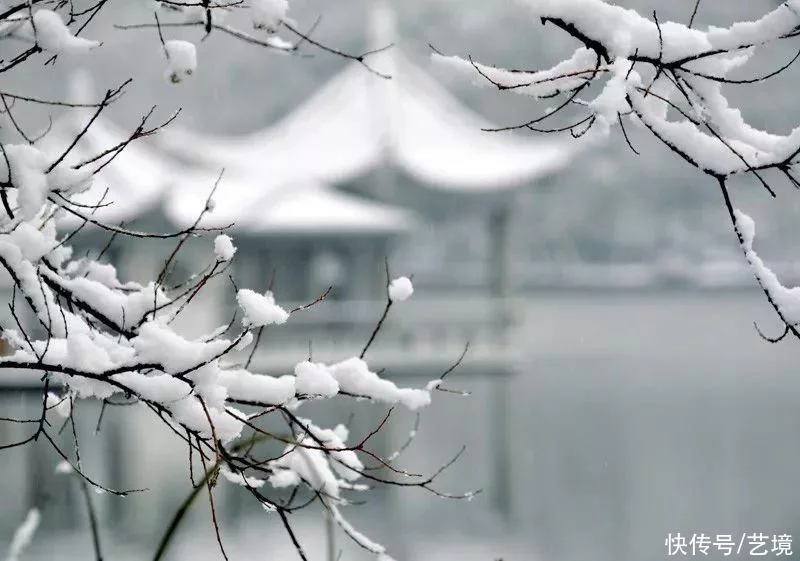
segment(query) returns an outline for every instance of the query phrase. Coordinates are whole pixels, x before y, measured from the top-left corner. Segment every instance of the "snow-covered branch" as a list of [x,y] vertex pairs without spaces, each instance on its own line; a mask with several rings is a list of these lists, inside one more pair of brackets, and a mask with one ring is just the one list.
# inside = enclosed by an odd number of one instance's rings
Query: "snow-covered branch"
[[788,0],[758,19],[722,27],[694,28],[699,1],[686,24],[660,20],[657,11],[647,16],[604,0],[519,0],[541,24],[553,26],[576,40],[580,46],[553,67],[541,70],[499,68],[475,62],[470,58],[432,54],[435,64],[446,71],[470,78],[474,83],[539,99],[560,98],[559,105],[525,122],[505,127],[552,133],[569,132],[575,137],[589,135],[602,138],[618,127],[632,151],[636,153],[625,126],[643,127],[667,149],[708,177],[721,192],[745,255],[767,297],[790,332],[799,337],[797,316],[786,311],[800,304],[800,295],[784,289],[752,251],[751,241],[742,235],[748,221],[734,211],[727,182],[734,175],[748,175],[774,198],[777,192],[765,172],[770,171],[798,189],[797,171],[800,164],[800,122],[786,135],[756,128],[745,120],[740,109],[730,103],[725,89],[734,84],[751,88],[756,96],[768,98],[765,81],[785,71],[800,58],[800,52],[783,65],[765,70],[758,66],[743,78],[733,72],[747,70],[755,54],[778,42],[795,41],[800,33],[800,0]]
[[[372,449],[372,437],[385,427],[395,406],[417,411],[429,405],[441,378],[419,388],[400,387],[374,371],[364,357],[392,307],[413,295],[410,278],[386,279],[386,309],[362,347],[342,350],[347,359],[325,364],[300,358],[292,372],[265,372],[250,365],[264,330],[283,329],[295,312],[315,307],[329,292],[304,306],[286,310],[272,295],[237,286],[231,321],[202,337],[191,337],[176,327],[178,318],[203,302],[208,283],[229,274],[237,252],[234,240],[221,228],[210,230],[199,226],[204,213],[213,212],[213,188],[195,224],[179,232],[138,231],[99,218],[96,213],[110,205],[105,193],[96,202],[86,201],[96,175],[139,139],[154,134],[173,119],[153,125],[150,110],[126,138],[101,146],[85,141],[104,113],[123,93],[130,80],[107,89],[97,100],[61,100],[45,95],[0,91],[3,113],[21,140],[0,144],[0,275],[8,279],[10,320],[1,325],[5,352],[0,358],[0,375],[14,373],[41,390],[41,414],[31,419],[1,419],[29,427],[28,435],[17,442],[0,443],[0,451],[45,441],[62,461],[60,472],[70,472],[87,487],[122,496],[136,490],[115,490],[92,478],[81,465],[74,411],[86,399],[102,400],[104,410],[123,403],[147,409],[169,428],[194,461],[201,462],[218,541],[225,556],[212,493],[219,480],[244,487],[267,510],[275,512],[305,558],[286,515],[318,501],[359,545],[385,557],[384,548],[356,531],[343,517],[340,508],[350,502],[347,496],[379,484],[421,488],[438,495],[451,497],[435,488],[436,475],[415,474],[395,464],[401,450],[385,458]],[[317,41],[288,18],[288,0],[185,1],[157,0],[152,23],[119,25],[127,29],[151,27],[158,32],[148,39],[163,50],[168,82],[189,81],[199,61],[193,43],[168,37],[174,27],[197,27],[204,33],[224,33],[251,44],[290,54],[306,45],[368,65],[368,53],[352,55]],[[11,0],[0,7],[0,42],[18,52],[0,62],[0,73],[41,58],[48,63],[103,47],[102,43],[82,35],[109,0],[84,3]],[[114,264],[76,255],[71,242],[84,227],[110,237],[107,247],[118,237],[137,244],[156,239],[175,244],[156,277],[141,283],[121,278]],[[297,414],[308,401],[342,399],[354,408],[364,400],[383,404],[390,410],[378,427],[360,441],[348,444],[349,430],[341,425],[328,430]],[[34,138],[17,116],[15,104],[35,104],[77,115],[83,124],[65,141],[51,142],[48,130]],[[170,286],[174,264],[197,238],[206,240],[207,263],[178,285]],[[30,539],[38,523],[39,511],[32,511],[8,554],[14,560]],[[224,14],[240,10],[248,16],[253,29],[239,29],[223,21]],[[72,426],[73,447],[62,444],[51,421],[58,418]],[[265,440],[286,448],[278,457],[270,457]],[[281,32],[296,37],[294,44],[279,37]],[[79,224],[72,231],[63,231],[64,223]],[[275,422],[284,424],[284,433],[274,432]],[[101,541],[94,539],[98,558]],[[46,75],[51,63],[39,70]]]

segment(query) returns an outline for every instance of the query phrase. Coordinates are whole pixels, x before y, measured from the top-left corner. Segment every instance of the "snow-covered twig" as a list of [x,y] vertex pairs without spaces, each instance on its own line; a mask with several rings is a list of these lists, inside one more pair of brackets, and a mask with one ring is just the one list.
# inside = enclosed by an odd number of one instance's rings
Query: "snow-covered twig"
[[[201,220],[213,210],[216,184],[193,225],[174,232],[136,230],[102,216],[114,204],[109,187],[92,192],[93,182],[139,141],[173,122],[178,112],[153,126],[153,106],[129,133],[96,145],[93,132],[130,82],[109,87],[98,100],[60,100],[37,94],[0,92],[0,104],[21,142],[0,142],[0,268],[12,283],[8,325],[1,325],[6,351],[0,358],[0,370],[16,372],[41,391],[40,412],[35,419],[0,418],[21,425],[31,434],[14,442],[0,444],[0,451],[25,446],[43,438],[61,460],[57,472],[74,474],[85,497],[96,558],[102,558],[98,521],[89,490],[122,496],[145,489],[117,490],[98,480],[82,465],[75,411],[82,399],[98,399],[102,404],[94,432],[104,430],[102,420],[122,405],[141,408],[159,420],[189,452],[190,479],[198,458],[205,474],[200,484],[208,490],[214,529],[222,555],[226,557],[213,491],[216,482],[241,486],[268,511],[276,512],[302,559],[306,554],[288,519],[291,513],[320,502],[359,544],[375,552],[384,551],[345,523],[337,509],[352,502],[348,495],[370,491],[372,483],[422,488],[439,496],[451,496],[434,489],[435,477],[406,471],[370,449],[374,437],[386,428],[396,407],[417,411],[429,405],[440,380],[421,388],[400,387],[370,367],[363,358],[384,327],[389,308],[412,295],[411,278],[387,275],[387,307],[358,355],[328,365],[301,359],[290,374],[271,375],[252,365],[262,335],[290,321],[297,312],[309,313],[330,294],[330,288],[305,306],[285,309],[270,289],[264,294],[233,283],[237,298],[228,322],[202,337],[191,337],[176,327],[186,311],[203,303],[209,283],[230,272],[238,252],[228,227],[206,228]],[[158,42],[163,46],[171,82],[194,73],[198,57],[192,44],[168,37],[173,27],[202,27],[206,33],[220,33],[282,53],[295,52],[304,45],[369,66],[370,52],[352,55],[316,40],[288,18],[286,0],[233,0],[229,2],[161,0],[156,3],[169,12],[168,18],[155,17]],[[42,83],[48,83],[54,57],[104,47],[83,34],[109,1],[97,0],[79,9],[69,1],[9,0],[0,9],[0,39],[11,53],[0,65],[0,74],[45,56]],[[386,405],[388,414],[365,437],[348,445],[349,431],[342,424],[328,430],[298,416],[297,409],[312,400],[338,399],[354,410],[363,399]],[[140,243],[152,240],[175,240],[152,279],[139,284],[120,277],[114,263],[101,263],[113,243]],[[49,106],[79,116],[80,124],[65,138],[52,143],[50,126],[40,135],[30,134],[17,105]],[[171,279],[177,262],[186,260],[187,245],[209,234],[207,257],[187,279]],[[93,229],[107,242],[95,256],[76,257],[72,244],[78,234]],[[253,32],[246,32],[221,22],[221,15],[235,7],[253,8]],[[15,561],[38,523],[38,510],[25,524],[9,556]],[[195,493],[180,508],[157,550],[162,556]],[[280,454],[262,452],[261,440],[286,445]],[[270,420],[282,420],[289,437],[264,427]],[[59,427],[73,431],[71,448],[59,440]],[[391,475],[384,478],[361,462],[369,459]],[[232,366],[232,356],[250,353],[244,366]],[[278,31],[296,36],[295,45],[278,38]],[[63,232],[63,222],[77,224],[72,231]]]
[[[766,71],[757,67],[754,77],[736,78],[730,74],[746,66],[756,54],[781,41],[794,40],[800,35],[800,0],[789,0],[755,20],[702,29],[694,25],[701,3],[695,2],[688,24],[661,21],[655,11],[650,18],[604,0],[522,0],[534,18],[573,37],[581,46],[550,69],[534,70],[507,69],[482,65],[470,57],[446,56],[437,51],[431,56],[442,70],[469,77],[478,84],[539,99],[563,98],[558,107],[524,123],[507,127],[554,133],[567,131],[574,136],[606,136],[617,124],[631,150],[638,154],[627,133],[625,122],[643,127],[668,150],[699,171],[720,188],[734,230],[758,282],[785,327],[785,333],[800,339],[797,318],[786,311],[800,306],[800,293],[783,287],[746,244],[744,215],[736,215],[727,184],[733,176],[749,176],[772,197],[776,197],[774,172],[797,189],[800,185],[794,170],[800,163],[800,123],[785,135],[759,129],[745,121],[741,111],[730,103],[724,87],[734,84],[750,88],[753,96],[764,96],[764,81],[784,73],[800,58],[800,52],[784,64]],[[540,123],[563,116],[571,124],[545,129]],[[594,95],[587,100],[578,95]]]

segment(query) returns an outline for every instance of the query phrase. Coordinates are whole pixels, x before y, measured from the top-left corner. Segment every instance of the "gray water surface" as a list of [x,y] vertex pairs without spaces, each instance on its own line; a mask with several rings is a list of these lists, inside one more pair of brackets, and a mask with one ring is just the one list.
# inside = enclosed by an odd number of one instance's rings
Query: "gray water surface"
[[[438,483],[440,489],[456,492],[485,488],[475,501],[446,501],[415,489],[390,494],[391,501],[348,509],[355,523],[386,544],[399,560],[543,559],[549,561],[641,561],[666,558],[665,540],[669,533],[698,534],[800,533],[800,343],[788,340],[774,346],[758,338],[753,321],[772,335],[780,332],[774,315],[756,289],[744,292],[705,293],[538,293],[528,298],[527,321],[518,341],[529,353],[509,387],[510,461],[508,519],[492,508],[494,444],[498,440],[491,413],[493,381],[460,379],[456,371],[448,381],[448,386],[473,392],[469,399],[442,393],[423,415],[419,436],[405,456],[405,466],[416,471],[434,470],[466,443],[467,453]],[[173,455],[144,428],[117,446],[136,445],[139,459],[121,472],[138,476],[135,482],[155,489],[167,472],[158,462],[173,462],[184,486],[185,454]],[[109,550],[147,532],[142,529],[180,500],[180,489],[174,496],[160,492],[153,498],[127,498],[118,508],[137,508],[123,528],[109,529],[106,538]],[[3,542],[25,510],[17,502],[26,477],[20,461],[4,460]],[[195,535],[180,542],[196,549],[176,549],[174,559],[218,559],[208,523],[201,518],[191,523]],[[286,553],[273,558],[294,559],[277,521],[256,513],[256,537],[268,529]],[[88,539],[73,539],[57,551],[63,560],[91,556]],[[223,526],[234,550],[246,541],[233,536],[246,522],[228,512]],[[395,442],[404,440],[413,418],[400,415],[392,429]],[[32,558],[52,558],[53,552],[38,543],[30,552]],[[344,559],[369,559],[364,554],[346,546]],[[312,541],[322,527],[313,518],[307,528]],[[81,503],[73,498],[76,520],[82,520]],[[144,553],[115,559],[148,558]],[[153,546],[149,537],[140,546]]]

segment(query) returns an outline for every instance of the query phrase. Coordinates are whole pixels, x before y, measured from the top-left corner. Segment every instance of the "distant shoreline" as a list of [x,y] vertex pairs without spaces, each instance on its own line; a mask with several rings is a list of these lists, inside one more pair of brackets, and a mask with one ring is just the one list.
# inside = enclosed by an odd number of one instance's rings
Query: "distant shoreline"
[[[515,294],[534,292],[641,292],[645,293],[666,292],[686,293],[697,292],[739,292],[760,288],[742,257],[742,261],[731,261],[700,263],[655,263],[599,264],[572,263],[568,264],[515,264],[510,275],[510,283]],[[466,291],[488,291],[486,266],[482,263],[452,265],[444,264],[440,270],[415,272],[415,286],[429,290]],[[800,284],[800,265],[787,263],[769,264],[784,286],[790,287]]]

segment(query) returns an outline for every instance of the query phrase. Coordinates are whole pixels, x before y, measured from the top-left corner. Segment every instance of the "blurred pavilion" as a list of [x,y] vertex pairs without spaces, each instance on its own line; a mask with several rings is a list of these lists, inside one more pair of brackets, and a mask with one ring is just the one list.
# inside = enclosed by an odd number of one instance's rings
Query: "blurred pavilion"
[[[429,373],[457,357],[466,340],[471,341],[471,359],[480,362],[478,371],[508,371],[503,342],[511,325],[505,300],[509,295],[509,229],[516,191],[551,176],[567,165],[575,148],[575,143],[484,132],[491,124],[467,108],[403,54],[397,45],[392,12],[379,1],[373,9],[370,47],[379,51],[366,58],[366,65],[353,61],[278,123],[241,137],[212,137],[171,127],[154,139],[161,149],[195,171],[176,182],[164,210],[179,228],[191,225],[205,206],[207,191],[197,185],[212,185],[220,169],[226,169],[217,191],[215,210],[204,217],[200,225],[219,226],[234,222],[241,266],[254,267],[241,279],[263,290],[276,269],[275,292],[280,299],[311,300],[327,285],[342,286],[340,293],[308,315],[308,321],[316,323],[329,312],[333,324],[353,324],[359,341],[363,341],[385,298],[384,258],[396,256],[386,238],[367,237],[366,228],[345,224],[348,212],[329,206],[326,219],[342,221],[338,232],[320,231],[321,218],[314,214],[314,205],[294,204],[295,215],[278,229],[270,218],[289,197],[295,200],[310,189],[355,198],[365,205],[382,205],[365,211],[394,235],[396,248],[419,247],[438,241],[425,235],[430,224],[443,224],[466,215],[481,216],[487,232],[475,233],[489,240],[483,294],[463,299],[419,293],[398,314],[403,324],[393,341],[388,332],[376,344],[389,340],[382,366]],[[311,282],[317,269],[327,270],[324,281]],[[353,300],[373,300],[376,305],[353,305]],[[326,353],[315,341],[314,355]],[[414,274],[412,269],[392,273]],[[420,344],[430,347],[420,354]],[[347,233],[346,244],[338,242]]]
[[[467,214],[482,216],[489,238],[485,291],[464,296],[422,290],[393,310],[366,357],[374,370],[384,369],[387,376],[439,377],[471,344],[458,374],[495,377],[491,422],[496,502],[501,508],[508,503],[509,460],[507,375],[512,374],[522,351],[511,346],[518,311],[509,290],[509,228],[516,192],[556,173],[569,163],[574,145],[482,132],[492,125],[465,107],[395,47],[368,57],[369,69],[353,61],[279,123],[242,138],[221,138],[167,129],[150,138],[133,142],[117,153],[130,135],[100,116],[86,129],[93,110],[70,111],[41,142],[57,155],[80,136],[68,157],[75,164],[86,162],[98,170],[93,187],[75,200],[95,220],[147,231],[181,230],[193,225],[206,207],[209,194],[219,179],[211,212],[203,213],[199,226],[220,227],[227,225],[237,247],[233,273],[237,285],[263,291],[273,284],[278,301],[287,308],[313,300],[328,286],[335,287],[330,297],[310,310],[296,313],[286,325],[269,331],[254,358],[253,369],[277,374],[288,372],[312,350],[314,360],[328,362],[358,354],[379,319],[386,300],[386,263],[404,243],[426,244],[426,225],[442,224]],[[102,247],[105,259],[118,265],[120,279],[142,281],[155,279],[177,240],[130,239],[112,234],[67,213],[58,218],[63,231],[83,230],[71,243],[95,257]],[[234,288],[225,277],[207,285],[195,308],[189,307],[181,325],[192,335],[206,334],[231,320]],[[187,242],[172,280],[182,280],[213,261],[211,237]],[[379,3],[374,15],[373,45],[394,44],[392,14]],[[72,98],[94,99],[85,75],[74,82]],[[112,483],[121,478],[119,460],[112,459]],[[414,270],[392,270],[392,276],[413,274]]]
[[[279,302],[305,303],[334,286],[331,296],[312,310],[297,313],[285,329],[275,330],[255,360],[261,366],[285,371],[306,354],[311,339],[315,360],[334,360],[357,351],[364,344],[385,302],[386,264],[400,250],[437,242],[425,237],[430,225],[442,225],[466,215],[482,217],[486,232],[475,233],[488,239],[484,292],[459,298],[451,294],[419,292],[393,315],[370,352],[372,363],[392,373],[431,376],[445,369],[471,343],[464,370],[481,374],[507,374],[512,367],[514,350],[505,344],[512,328],[509,280],[509,231],[516,192],[552,176],[568,164],[577,146],[571,142],[483,132],[492,125],[468,109],[394,46],[367,57],[367,66],[353,61],[282,121],[243,137],[212,137],[171,127],[130,145],[101,168],[93,188],[78,199],[85,204],[110,203],[95,210],[93,218],[143,229],[184,229],[194,224],[206,206],[209,193],[218,180],[212,212],[203,213],[199,226],[229,228],[238,248],[233,268],[236,284],[263,291],[272,286]],[[121,264],[120,278],[144,281],[157,275],[173,244],[153,241],[130,243],[119,236],[107,250],[108,259]],[[228,280],[208,286],[204,308],[188,315],[185,323],[199,336],[230,320],[234,291]],[[94,121],[69,156],[80,162],[124,141],[128,135],[101,117]],[[373,12],[370,43],[376,48],[397,44],[392,12],[379,2]],[[45,139],[50,146],[67,146],[90,118],[90,109],[83,113],[72,111]],[[196,242],[187,246],[174,277],[179,280],[209,262],[210,245]],[[88,226],[89,246],[104,247],[110,234]],[[85,77],[76,79],[71,96],[93,99]],[[77,227],[82,221],[70,215],[62,217],[63,227]],[[413,274],[413,270],[392,270],[392,275]]]
[[[276,191],[284,186],[321,183],[364,198],[407,208],[424,218],[411,242],[417,247],[437,243],[428,225],[448,223],[468,215],[482,217],[488,232],[476,232],[475,238],[488,239],[488,258],[477,261],[487,267],[482,276],[499,294],[507,280],[508,227],[515,190],[542,180],[566,166],[575,144],[547,139],[535,141],[512,134],[486,133],[492,124],[468,109],[397,48],[379,49],[398,44],[392,12],[379,1],[373,11],[369,48],[380,51],[366,58],[366,66],[353,61],[280,122],[249,135],[233,138],[209,137],[173,128],[158,137],[161,147],[187,164],[209,168],[210,176],[222,168],[239,170],[258,186],[259,193]],[[186,182],[174,216],[182,224],[191,224],[205,202],[191,182]],[[239,206],[231,212],[216,212],[209,224],[258,222],[263,209],[232,202]],[[373,262],[369,293],[357,286],[359,297],[382,295],[384,251],[377,254],[363,259]],[[365,269],[339,253],[339,257],[356,276],[363,277]],[[359,280],[351,278],[345,284],[352,286]]]

